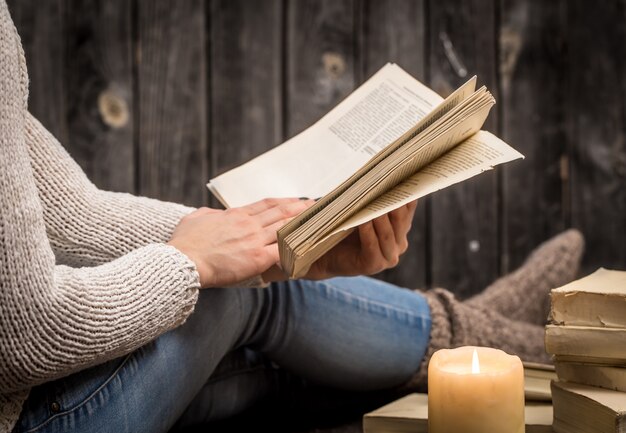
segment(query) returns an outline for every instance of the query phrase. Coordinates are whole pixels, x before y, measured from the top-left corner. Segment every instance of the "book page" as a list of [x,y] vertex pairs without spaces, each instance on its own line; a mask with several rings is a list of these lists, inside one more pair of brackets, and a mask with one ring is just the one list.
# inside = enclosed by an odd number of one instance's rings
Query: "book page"
[[422,84],[395,64],[387,64],[315,124],[284,143],[252,160],[211,180],[207,186],[226,207],[241,206],[268,197],[304,197],[317,198],[323,196],[349,177],[382,149],[406,132],[444,99]]
[[601,294],[622,295],[626,295],[626,271],[622,271],[600,268],[591,274],[579,279],[573,281],[561,287],[552,289],[552,294],[562,294],[566,296],[579,292]]
[[[308,242],[319,239],[366,206],[374,199],[390,190],[411,175],[427,165],[464,140],[480,130],[489,112],[491,104],[486,104],[480,110],[469,113],[456,122],[450,121],[447,125],[438,127],[439,134],[430,134],[431,139],[423,140],[418,139],[413,145],[407,144],[382,161],[348,187],[344,194],[313,218],[320,221],[321,227],[310,224],[310,229],[318,233],[306,236]],[[317,204],[306,212],[309,213]],[[326,219],[328,213],[333,215]]]
[[[347,219],[365,204],[355,203],[354,193],[363,185],[380,184],[372,178],[378,174],[395,173],[396,180],[390,178],[372,194],[379,195],[417,169],[403,174],[392,168],[407,159],[412,159],[409,154],[414,154],[421,146],[439,149],[448,145],[452,146],[462,141],[443,131],[455,127],[450,125],[451,116],[470,120],[469,129],[474,125],[475,129],[472,133],[478,131],[484,121],[484,116],[472,109],[481,107],[472,103],[482,99],[490,107],[492,98],[486,91],[474,92],[476,77],[473,77],[442,102],[432,111],[395,141],[384,148],[351,176],[323,197],[315,204],[281,228],[278,233],[278,240],[281,245],[289,238],[294,241],[293,237],[308,237],[311,231],[320,232],[319,223],[310,220],[324,221],[328,224],[340,224],[337,219]],[[343,209],[338,215],[335,211],[333,220],[329,221],[326,216],[338,207]],[[308,224],[307,233],[295,233],[304,224]],[[447,145],[441,142],[446,142],[446,136],[451,140]],[[431,140],[426,138],[434,135],[437,139]],[[434,159],[437,155],[433,152],[429,155]],[[438,138],[434,131],[440,131]],[[449,126],[441,126],[442,121]],[[478,123],[473,121],[482,118]],[[432,141],[439,141],[438,145]]]
[[353,228],[415,200],[491,169],[497,165],[523,157],[523,155],[489,132],[479,131],[439,158],[388,192],[379,197],[336,229],[332,234]]
[[[337,191],[330,192],[318,202],[277,231],[280,257],[285,270],[293,277],[303,275],[297,272],[305,269],[333,245],[331,239],[340,240],[336,233],[348,233],[348,230],[337,232],[336,228],[341,226],[368,205],[370,201],[393,189],[402,181],[423,167],[480,130],[493,102],[492,97],[488,92],[478,91],[453,109],[457,113],[451,116],[452,112],[446,114],[404,145],[399,147],[389,157],[382,160],[352,182],[347,181],[342,193],[336,200],[331,200]],[[445,126],[439,123],[446,121]],[[332,201],[326,205],[327,200]]]

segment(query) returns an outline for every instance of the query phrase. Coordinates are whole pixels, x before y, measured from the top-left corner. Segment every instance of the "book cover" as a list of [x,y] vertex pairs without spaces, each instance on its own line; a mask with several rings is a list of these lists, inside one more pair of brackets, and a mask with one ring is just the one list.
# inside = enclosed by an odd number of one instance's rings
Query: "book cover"
[[552,385],[553,407],[554,417],[553,430],[558,433],[626,433],[626,393],[596,387],[566,382],[554,381]]
[[626,329],[616,328],[606,328],[583,326],[574,326],[546,325],[545,343],[546,349],[549,354],[583,357],[590,357],[619,360],[626,359]]
[[609,327],[626,328],[626,271],[612,270],[600,268],[591,274],[551,291],[551,304],[550,319],[552,323],[565,325],[580,326]]
[[555,364],[560,363],[573,363],[593,365],[597,365],[619,367],[626,367],[626,358],[611,358],[589,355],[591,356],[566,355],[558,354],[554,354],[553,359]]
[[524,370],[524,388],[526,401],[538,401],[551,402],[551,381],[557,379],[557,373],[554,365],[528,362],[523,362]]
[[556,372],[559,379],[563,381],[571,382],[608,389],[619,391],[626,392],[626,367],[613,366],[590,363],[562,362],[555,362]]

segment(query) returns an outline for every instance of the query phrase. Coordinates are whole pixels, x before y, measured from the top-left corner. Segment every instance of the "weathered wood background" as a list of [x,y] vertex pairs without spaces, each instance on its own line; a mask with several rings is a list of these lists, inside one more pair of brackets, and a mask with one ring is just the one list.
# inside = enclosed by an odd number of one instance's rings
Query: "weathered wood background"
[[62,142],[99,187],[198,205],[211,203],[205,184],[209,178],[273,147],[314,122],[386,62],[394,61],[444,96],[474,74],[493,92],[498,102],[486,125],[527,157],[421,201],[411,235],[411,248],[397,268],[378,277],[410,287],[444,286],[466,296],[482,288],[499,275],[517,267],[532,248],[567,227],[578,227],[586,236],[585,272],[600,266],[626,269],[626,0],[588,2],[584,0],[169,0],[8,0],[25,47],[31,80],[30,109]]

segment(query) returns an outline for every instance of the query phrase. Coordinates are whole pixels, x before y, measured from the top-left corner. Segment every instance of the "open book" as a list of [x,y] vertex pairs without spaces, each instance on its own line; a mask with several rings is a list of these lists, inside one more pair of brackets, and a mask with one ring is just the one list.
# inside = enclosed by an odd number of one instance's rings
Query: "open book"
[[227,207],[241,206],[268,197],[305,197],[318,199],[315,204],[280,229],[278,235],[281,266],[291,278],[303,276],[315,261],[360,225],[426,195],[523,156],[498,138],[480,129],[495,101],[486,87],[475,90],[476,76],[469,80],[445,100],[396,65],[389,63],[375,74],[312,126],[284,143],[252,160],[211,180],[206,186]]

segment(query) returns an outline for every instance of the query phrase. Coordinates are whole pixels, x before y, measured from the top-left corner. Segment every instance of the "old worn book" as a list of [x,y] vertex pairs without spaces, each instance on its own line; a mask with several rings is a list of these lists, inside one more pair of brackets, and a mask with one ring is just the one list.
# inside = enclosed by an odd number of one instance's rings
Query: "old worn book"
[[581,326],[612,327],[626,328],[626,271],[612,270],[600,268],[591,274],[551,291],[551,305],[550,318],[553,323],[557,324]]
[[552,382],[553,407],[554,415],[553,430],[558,433],[626,433],[626,393],[600,388],[566,382]]
[[626,367],[626,358],[609,358],[597,356],[589,355],[591,356],[568,355],[557,355],[552,356],[555,363],[561,362],[562,363],[568,362],[573,363],[596,365],[614,366],[621,367]]
[[557,374],[553,365],[528,362],[524,362],[524,381],[525,397],[527,401],[551,401],[551,381],[557,379]]
[[618,328],[605,328],[585,326],[576,326],[546,325],[545,346],[548,353],[556,355],[562,355],[580,357],[589,357],[619,360],[626,359],[626,329]]
[[[427,394],[413,393],[368,413],[363,416],[363,433],[428,433],[428,399]],[[527,402],[525,408],[525,415],[526,433],[547,433],[551,432],[552,417],[552,404],[543,402]]]
[[555,366],[557,374],[560,380],[619,391],[626,392],[626,367],[588,363],[566,362],[555,362]]
[[278,241],[282,268],[291,277],[302,277],[316,260],[360,225],[426,195],[484,172],[499,164],[522,158],[521,154],[493,135],[480,129],[496,101],[484,86],[476,90],[476,77],[471,78],[445,100],[395,64],[386,65],[312,126],[282,144],[244,164],[210,180],[207,186],[225,207],[237,207],[268,197],[309,197],[317,200],[314,205],[279,230]]

